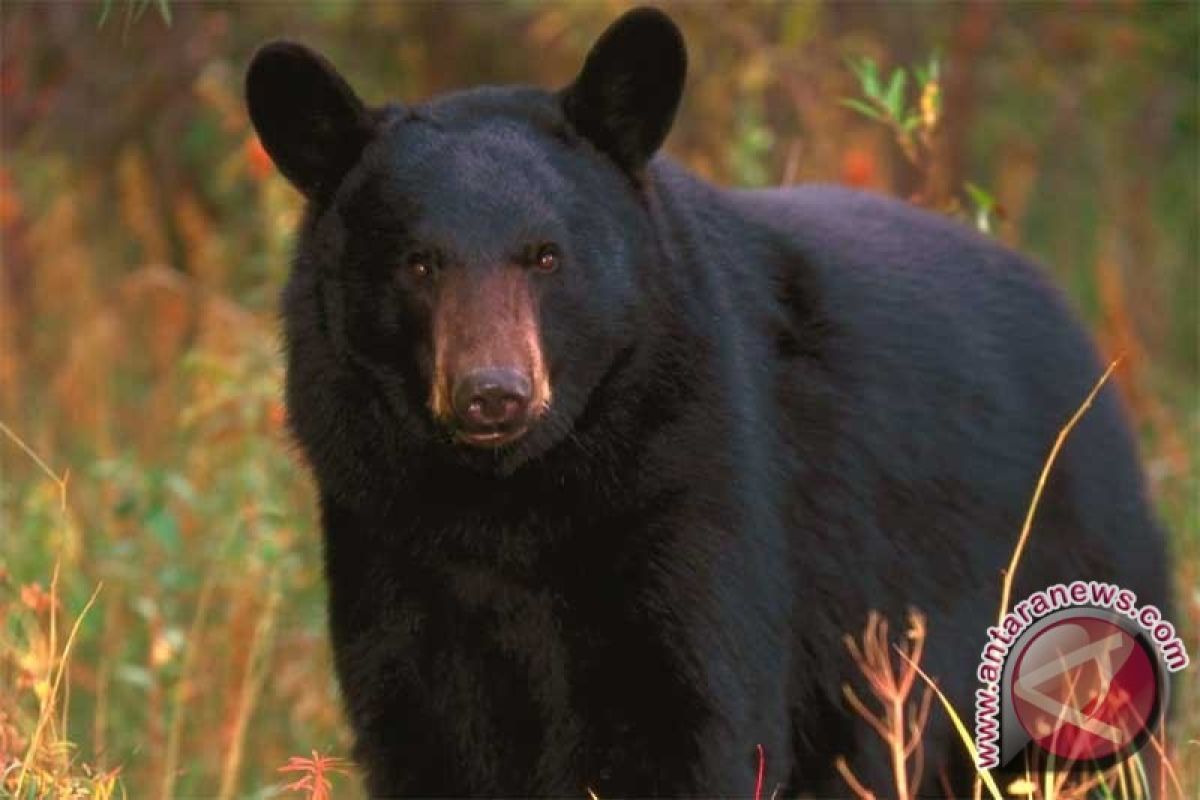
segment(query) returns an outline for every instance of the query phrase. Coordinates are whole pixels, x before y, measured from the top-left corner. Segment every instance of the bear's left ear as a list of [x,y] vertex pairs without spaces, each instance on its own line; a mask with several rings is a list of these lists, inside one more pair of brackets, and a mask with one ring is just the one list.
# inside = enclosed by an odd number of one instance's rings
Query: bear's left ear
[[606,30],[590,51],[578,77],[561,94],[565,115],[577,132],[631,173],[638,173],[658,149],[669,132],[682,93],[686,72],[686,48],[678,28],[663,12],[652,8],[639,8],[624,14]]
[[321,199],[331,194],[358,159],[373,134],[374,125],[370,112],[332,65],[319,54],[300,44],[288,41],[276,41],[261,47],[254,56],[246,76],[246,100],[251,121],[263,145],[280,171],[309,199]]

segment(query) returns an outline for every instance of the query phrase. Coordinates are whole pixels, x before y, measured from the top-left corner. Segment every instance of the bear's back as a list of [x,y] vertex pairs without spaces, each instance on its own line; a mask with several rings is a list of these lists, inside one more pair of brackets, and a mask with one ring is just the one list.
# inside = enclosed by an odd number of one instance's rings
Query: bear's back
[[[905,496],[929,497],[928,486],[938,484],[947,503],[961,505],[964,525],[974,514],[993,522],[993,530],[960,530],[965,559],[996,582],[1012,550],[1041,467],[1058,433],[1104,371],[1090,339],[1061,294],[1037,265],[963,224],[881,196],[832,186],[808,187],[730,192],[732,203],[750,223],[768,228],[787,253],[786,268],[817,298],[804,300],[803,313],[819,315],[823,337],[821,359],[834,383],[840,423],[835,443],[843,468],[866,478],[878,509],[893,507],[899,519],[887,535],[903,536],[905,522],[918,529],[932,509],[903,510]],[[1034,540],[1017,582],[1017,597],[1067,577],[1121,580],[1149,601],[1166,602],[1162,536],[1146,498],[1138,456],[1115,386],[1108,386],[1076,427],[1059,457],[1035,525]],[[938,535],[928,529],[913,536]]]

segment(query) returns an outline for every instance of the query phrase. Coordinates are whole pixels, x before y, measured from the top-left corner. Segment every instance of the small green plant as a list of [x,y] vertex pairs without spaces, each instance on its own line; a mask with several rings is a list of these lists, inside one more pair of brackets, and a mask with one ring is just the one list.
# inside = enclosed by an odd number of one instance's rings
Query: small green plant
[[[169,0],[123,0],[125,11],[124,27],[126,32],[132,24],[140,20],[146,10],[152,6],[156,8],[162,20],[167,26],[171,26],[172,18]],[[97,27],[102,27],[109,18],[117,0],[102,0],[100,16],[97,23]]]
[[776,139],[765,121],[761,104],[747,99],[743,104],[737,117],[738,124],[734,147],[731,154],[732,166],[739,184],[747,186],[766,186],[771,181],[767,160]]
[[849,66],[858,79],[862,98],[843,98],[841,104],[890,128],[906,158],[916,167],[922,168],[932,155],[934,134],[939,124],[941,112],[940,57],[935,51],[926,64],[913,67],[912,74],[917,91],[915,103],[911,101],[908,89],[909,71],[899,66],[884,80],[877,63],[869,57],[850,59]]
[[973,220],[977,229],[984,233],[991,233],[993,225],[993,217],[998,215],[998,204],[994,197],[985,190],[972,182],[964,182],[964,189],[973,206]]
[[[841,99],[842,105],[889,128],[904,157],[921,176],[921,187],[911,201],[957,216],[968,216],[981,232],[991,233],[1000,208],[993,196],[975,183],[965,182],[962,187],[969,208],[946,187],[939,173],[937,135],[942,118],[941,58],[936,51],[926,62],[910,68],[898,67],[885,77],[877,63],[869,57],[851,58],[847,64],[858,80],[861,97]],[[910,74],[915,91],[910,91]]]

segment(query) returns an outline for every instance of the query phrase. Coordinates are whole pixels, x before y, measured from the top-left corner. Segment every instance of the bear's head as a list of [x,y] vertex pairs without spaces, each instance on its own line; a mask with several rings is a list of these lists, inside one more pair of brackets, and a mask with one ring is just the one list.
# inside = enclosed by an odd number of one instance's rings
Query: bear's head
[[323,57],[299,44],[277,41],[258,50],[247,74],[246,93],[251,120],[271,159],[309,202],[295,269],[319,314],[321,331],[346,368],[364,373],[404,422],[405,433],[449,455],[513,468],[567,437],[595,387],[635,341],[640,275],[653,266],[657,251],[643,179],[648,163],[668,133],[683,87],[687,59],[679,31],[662,12],[640,8],[621,17],[596,42],[576,79],[558,93],[523,87],[482,88],[440,96],[423,104],[368,107]]

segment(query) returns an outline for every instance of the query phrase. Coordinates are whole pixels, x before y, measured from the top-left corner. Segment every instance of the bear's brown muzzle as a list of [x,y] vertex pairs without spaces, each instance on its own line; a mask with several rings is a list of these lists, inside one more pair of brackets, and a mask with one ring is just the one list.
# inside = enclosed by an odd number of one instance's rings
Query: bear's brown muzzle
[[549,408],[551,393],[543,352],[537,314],[527,272],[517,266],[503,266],[477,276],[463,269],[448,275],[438,289],[435,301],[433,332],[434,365],[429,405],[435,418],[453,428],[457,442],[480,447],[496,447],[516,440]]

